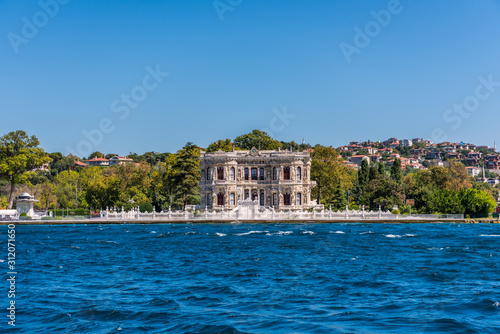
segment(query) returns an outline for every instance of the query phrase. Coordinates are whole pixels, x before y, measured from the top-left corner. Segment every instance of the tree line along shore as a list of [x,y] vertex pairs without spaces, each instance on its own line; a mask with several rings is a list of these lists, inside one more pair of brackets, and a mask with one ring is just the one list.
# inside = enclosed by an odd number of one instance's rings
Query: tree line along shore
[[[131,162],[106,167],[87,164],[91,160],[116,158],[119,154],[94,152],[87,157],[79,157],[69,154],[45,152],[36,136],[19,130],[0,136],[0,209],[12,208],[14,197],[22,192],[29,192],[37,198],[36,209],[50,211],[61,216],[63,209],[69,215],[97,215],[101,209],[114,207],[127,210],[137,206],[143,211],[184,209],[186,205],[197,205],[200,200],[198,182],[200,178],[199,158],[201,147],[190,142],[174,153],[147,152],[143,154],[130,153],[126,160]],[[421,144],[395,150],[400,154],[373,162],[363,158],[355,165],[346,159],[353,154],[329,146],[290,142],[279,142],[260,130],[255,130],[232,139],[217,140],[202,150],[209,152],[239,150],[248,150],[254,147],[264,150],[278,150],[309,151],[312,159],[311,178],[318,184],[312,191],[312,198],[334,210],[357,209],[393,211],[397,213],[407,213],[410,209],[406,200],[413,199],[412,213],[435,213],[464,214],[466,218],[488,217],[497,207],[498,188],[468,175],[466,167],[460,159],[448,159],[445,165],[432,165],[419,169],[404,166],[400,163],[406,152],[413,148],[422,148]],[[377,145],[382,151],[385,144],[377,142],[370,146]],[[367,148],[360,146],[357,153]]]

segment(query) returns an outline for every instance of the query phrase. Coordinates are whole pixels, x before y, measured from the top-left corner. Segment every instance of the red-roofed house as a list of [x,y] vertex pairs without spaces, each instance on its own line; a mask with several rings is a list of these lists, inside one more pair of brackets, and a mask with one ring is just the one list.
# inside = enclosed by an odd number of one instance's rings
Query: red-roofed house
[[368,154],[373,155],[377,152],[377,149],[373,147],[369,146],[365,148],[368,152]]
[[95,159],[87,160],[87,164],[90,166],[109,166],[109,161],[108,159],[100,158],[93,158]]
[[379,149],[378,152],[381,153],[390,153],[388,154],[392,153],[393,149],[391,148],[381,148],[383,149]]
[[500,156],[494,154],[490,154],[485,157],[485,167],[488,169],[500,169]]
[[80,167],[84,167],[88,166],[88,164],[78,161],[80,160],[75,160],[75,165]]

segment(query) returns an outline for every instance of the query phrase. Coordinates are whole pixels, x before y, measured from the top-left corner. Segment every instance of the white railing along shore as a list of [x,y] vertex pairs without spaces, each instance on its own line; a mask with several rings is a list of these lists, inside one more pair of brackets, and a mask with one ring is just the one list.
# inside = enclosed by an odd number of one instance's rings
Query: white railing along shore
[[276,211],[271,208],[260,207],[258,205],[243,211],[241,206],[232,210],[211,210],[207,209],[201,210],[172,210],[157,212],[141,212],[137,207],[129,211],[112,210],[106,209],[101,212],[101,218],[108,220],[145,220],[149,221],[153,220],[164,221],[223,221],[232,220],[237,221],[241,220],[248,221],[285,221],[289,220],[312,221],[345,220],[386,220],[390,221],[397,220],[415,220],[464,219],[464,214],[394,214],[388,211],[374,211],[356,210],[334,211],[330,209],[318,211],[300,211],[284,210]]

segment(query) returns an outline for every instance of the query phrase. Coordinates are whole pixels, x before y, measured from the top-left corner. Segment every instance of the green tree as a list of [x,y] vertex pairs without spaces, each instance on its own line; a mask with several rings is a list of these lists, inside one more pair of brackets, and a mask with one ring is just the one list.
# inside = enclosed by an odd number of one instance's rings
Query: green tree
[[198,147],[189,141],[182,149],[177,152],[177,158],[173,166],[174,172],[175,170],[174,182],[176,190],[176,200],[179,206],[181,206],[184,210],[186,205],[199,204],[199,190],[198,183],[200,179],[199,159],[200,151]]
[[284,150],[290,150],[290,148],[294,151],[302,151],[307,149],[311,149],[312,147],[311,145],[306,143],[300,144],[299,144],[294,141],[287,142],[283,141],[281,141],[283,151]]
[[109,159],[113,157],[118,156],[118,154],[110,153],[106,154],[104,157],[105,159]]
[[398,206],[403,204],[399,195],[399,186],[397,182],[385,175],[379,175],[377,178],[369,182],[365,190],[365,196],[369,206],[370,210],[378,210],[379,206],[385,211],[392,209],[393,206],[398,205]]
[[472,186],[468,173],[465,167],[462,163],[455,161],[451,161],[446,169],[449,175],[448,183],[447,188],[455,190],[460,190],[466,188],[471,188]]
[[349,189],[352,185],[352,176],[339,158],[336,150],[331,147],[325,147],[320,145],[316,145],[311,155],[312,160],[311,165],[311,180],[316,181],[316,186],[312,190],[312,196],[317,198],[317,203],[328,204],[332,204],[336,187],[339,180],[341,181],[344,190]]
[[5,209],[7,208],[8,204],[7,200],[4,196],[0,196],[0,210]]
[[369,168],[369,181],[373,180],[377,178],[379,174],[379,170],[377,166],[374,165]]
[[151,168],[149,164],[145,163],[139,166],[132,164],[123,164],[114,169],[108,170],[110,174],[107,179],[107,192],[114,195],[107,198],[110,202],[106,205],[113,206],[122,207],[127,211],[144,203],[151,203],[150,195],[152,195],[151,182]]
[[41,184],[40,201],[41,206],[46,210],[49,208],[52,203],[56,200],[56,196],[55,191],[56,189],[54,185],[48,182]]
[[235,138],[234,142],[236,146],[244,150],[249,150],[255,147],[260,150],[275,150],[282,147],[282,145],[279,141],[275,140],[271,137],[265,132],[258,130],[254,130],[250,133],[239,136]]
[[95,209],[104,208],[109,205],[109,196],[116,197],[116,193],[110,194],[107,193],[108,183],[103,174],[103,169],[99,167],[95,166],[86,166],[80,173],[79,184],[81,184],[81,189],[83,189],[84,193],[85,200],[89,207]]
[[401,183],[402,177],[401,164],[401,160],[398,158],[396,158],[393,163],[390,173],[392,179],[397,183]]
[[347,202],[345,191],[342,186],[342,182],[339,178],[337,184],[333,197],[332,205],[335,210],[341,210],[339,211],[345,210],[346,207],[348,203]]
[[447,189],[441,189],[434,191],[431,200],[432,211],[434,212],[450,214],[460,214],[464,213],[465,209],[462,203],[461,193],[458,191]]
[[356,201],[358,205],[368,205],[367,199],[365,195],[365,189],[369,182],[369,176],[370,168],[368,163],[365,159],[361,163],[360,168],[357,172],[357,177],[355,181],[354,188],[354,196]]
[[471,216],[482,216],[482,217],[486,216],[490,213],[494,212],[497,205],[493,197],[487,191],[483,191],[475,189],[469,189],[465,188],[460,191],[461,202],[464,210],[464,214],[467,214]]
[[43,149],[38,147],[39,141],[36,136],[28,136],[26,132],[21,130],[17,130],[0,137],[0,178],[8,181],[10,185],[8,209],[12,208],[14,191],[16,184],[21,184],[28,178],[31,171],[42,166],[42,165],[51,161],[50,157],[47,155]]
[[88,160],[90,160],[96,158],[104,158],[105,156],[104,154],[98,151],[96,151],[92,153],[88,156]]
[[[55,155],[59,152],[55,152],[57,153],[52,153],[50,156],[53,160],[50,166],[51,171],[56,172],[52,174],[54,176],[63,171],[72,169],[75,165],[75,161],[79,158],[71,154],[69,154],[66,156],[62,156]],[[52,157],[56,157],[57,158],[52,158]]]
[[499,189],[497,188],[492,187],[491,185],[486,182],[473,182],[473,188],[478,190],[482,190],[487,192],[494,198],[498,198],[499,196]]
[[152,191],[153,203],[157,208],[162,209],[167,209],[173,205],[173,201],[175,192],[175,185],[174,181],[175,171],[173,168],[176,158],[176,154],[171,154],[166,158],[164,162],[160,162],[156,165],[151,174],[152,181],[151,183]]
[[[76,201],[77,193],[77,185],[79,181],[79,174],[74,171],[63,171],[58,174],[54,180],[56,200],[60,207],[65,208],[76,207],[77,205]],[[82,198],[79,199],[82,200]]]
[[379,162],[378,165],[378,172],[380,175],[384,175],[386,174],[385,172],[385,168],[384,164]]
[[217,140],[217,141],[210,144],[206,150],[206,152],[215,152],[219,150],[226,152],[231,152],[233,148],[232,143],[230,139],[226,139],[224,140]]

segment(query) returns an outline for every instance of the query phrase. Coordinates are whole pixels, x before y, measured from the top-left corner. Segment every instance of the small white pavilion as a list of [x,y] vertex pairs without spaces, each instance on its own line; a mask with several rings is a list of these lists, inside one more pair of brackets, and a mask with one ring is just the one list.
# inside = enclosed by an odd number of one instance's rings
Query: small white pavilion
[[21,213],[25,212],[28,216],[34,216],[34,203],[39,201],[34,199],[34,197],[27,193],[22,193],[22,194],[16,197],[14,201],[16,204],[17,213],[18,217]]

